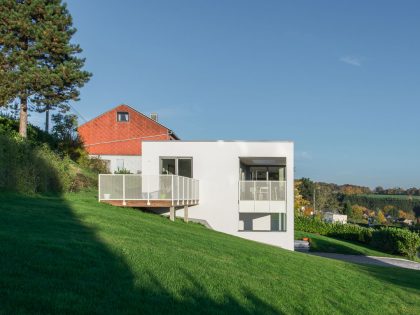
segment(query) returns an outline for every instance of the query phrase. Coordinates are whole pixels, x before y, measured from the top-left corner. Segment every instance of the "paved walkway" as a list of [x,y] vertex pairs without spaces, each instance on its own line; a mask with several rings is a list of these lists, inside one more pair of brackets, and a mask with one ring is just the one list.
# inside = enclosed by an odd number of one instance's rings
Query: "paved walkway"
[[309,254],[333,259],[341,260],[353,263],[367,264],[380,266],[391,267],[397,267],[416,270],[420,270],[420,263],[404,259],[397,258],[383,257],[368,256],[356,255],[338,254],[334,253],[310,252],[306,252]]

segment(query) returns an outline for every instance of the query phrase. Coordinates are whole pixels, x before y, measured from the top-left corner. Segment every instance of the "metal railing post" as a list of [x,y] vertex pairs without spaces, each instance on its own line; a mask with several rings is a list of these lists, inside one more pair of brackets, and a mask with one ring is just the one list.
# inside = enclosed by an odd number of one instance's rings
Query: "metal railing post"
[[98,177],[98,200],[100,203],[101,197],[101,174],[99,174]]
[[184,177],[182,178],[183,184],[183,204],[185,204],[185,178]]
[[269,195],[268,193],[269,199],[269,210],[271,213],[271,203],[272,197],[271,199],[272,195],[271,197],[272,191],[272,183],[273,182],[269,181],[269,185],[268,190],[269,188]]
[[194,199],[195,195],[194,196],[195,192],[194,181],[195,180],[191,179],[192,193],[191,198],[191,202],[194,203]]
[[256,194],[257,196],[256,187],[256,181],[254,181],[254,211],[255,213],[256,199]]
[[189,202],[190,196],[189,181],[187,178],[187,205]]
[[150,183],[149,176],[148,178],[146,174],[146,177],[145,177],[147,181],[147,205],[150,205]]
[[180,194],[179,189],[180,191],[179,186],[180,186],[179,183],[179,176],[177,176],[177,205],[179,205],[179,196]]
[[174,175],[171,175],[171,203],[173,207],[174,204]]
[[125,193],[126,188],[125,185],[126,187],[125,179],[126,175],[122,175],[123,177],[123,204],[125,207],[126,203],[126,199],[125,201],[126,197],[126,191]]

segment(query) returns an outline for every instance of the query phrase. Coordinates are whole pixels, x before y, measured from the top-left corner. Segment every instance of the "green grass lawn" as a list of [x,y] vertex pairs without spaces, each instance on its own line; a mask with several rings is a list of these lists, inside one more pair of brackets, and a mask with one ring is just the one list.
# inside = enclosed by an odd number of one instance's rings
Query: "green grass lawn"
[[361,255],[368,256],[391,257],[396,257],[408,259],[405,257],[395,256],[374,249],[369,247],[369,246],[358,243],[336,239],[329,237],[316,234],[299,231],[295,231],[295,239],[301,239],[304,237],[310,238],[310,250],[316,252],[320,252],[337,253],[344,254]]
[[245,240],[209,230],[197,224],[170,221],[165,218],[131,209],[119,208],[97,203],[94,193],[69,194],[62,198],[44,197],[26,197],[10,194],[0,194],[0,314],[162,314],[166,313],[189,314],[367,314],[420,314],[420,272],[402,269],[359,265],[289,251]]

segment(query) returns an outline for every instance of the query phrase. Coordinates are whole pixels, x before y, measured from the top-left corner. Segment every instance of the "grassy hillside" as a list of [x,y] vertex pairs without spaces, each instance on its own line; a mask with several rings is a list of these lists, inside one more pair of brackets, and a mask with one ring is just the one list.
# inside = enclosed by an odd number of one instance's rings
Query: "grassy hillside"
[[356,255],[373,256],[386,257],[390,257],[407,258],[405,257],[397,256],[382,252],[368,246],[364,244],[336,239],[329,237],[311,233],[299,231],[295,231],[295,239],[301,239],[304,237],[310,238],[310,243],[311,245],[310,250],[316,252],[322,252],[335,253]]
[[356,196],[370,197],[368,198],[379,199],[390,199],[407,200],[420,200],[420,196],[416,196],[400,195],[389,195],[371,194],[361,194],[363,195],[358,195]]
[[420,216],[420,196],[394,195],[387,195],[367,194],[362,195],[349,195],[345,196],[344,201],[349,201],[352,205],[357,204],[368,208],[374,210],[378,209],[382,209],[386,206],[390,205],[402,210],[410,212],[414,212],[418,216]]
[[42,197],[25,197],[13,194],[0,194],[0,313],[23,314],[27,313],[138,314],[176,313],[181,314],[211,313],[248,314],[339,314],[415,314],[420,312],[420,271],[357,265],[288,251],[244,240],[212,231],[196,224],[170,221],[162,217],[133,210],[98,204],[93,193],[67,194],[64,198]]

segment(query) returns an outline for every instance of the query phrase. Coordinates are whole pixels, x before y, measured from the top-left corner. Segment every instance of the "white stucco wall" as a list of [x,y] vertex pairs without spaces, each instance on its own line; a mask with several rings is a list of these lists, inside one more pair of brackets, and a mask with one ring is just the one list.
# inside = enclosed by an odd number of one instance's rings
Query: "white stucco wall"
[[134,174],[138,174],[141,172],[142,168],[142,156],[136,155],[92,155],[90,156],[102,158],[101,159],[110,161],[110,172],[113,173],[118,169],[118,165],[122,163],[123,163],[124,168],[130,171],[130,172]]
[[[166,156],[193,157],[193,178],[200,180],[200,196],[199,205],[190,207],[188,215],[192,218],[206,220],[213,229],[244,238],[293,250],[294,246],[294,218],[293,213],[294,173],[294,155],[292,142],[256,142],[234,141],[195,142],[184,141],[144,141],[142,149],[143,165],[143,173],[152,175],[159,174],[159,159]],[[239,231],[240,225],[239,219],[238,202],[239,157],[286,157],[287,203],[287,231],[283,232],[273,231]],[[183,215],[181,211],[177,211],[177,215]]]

